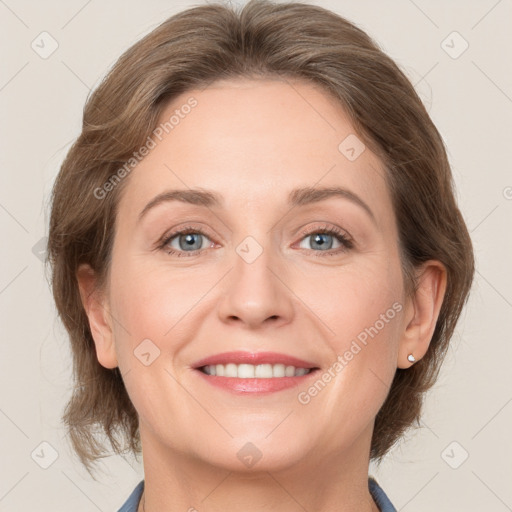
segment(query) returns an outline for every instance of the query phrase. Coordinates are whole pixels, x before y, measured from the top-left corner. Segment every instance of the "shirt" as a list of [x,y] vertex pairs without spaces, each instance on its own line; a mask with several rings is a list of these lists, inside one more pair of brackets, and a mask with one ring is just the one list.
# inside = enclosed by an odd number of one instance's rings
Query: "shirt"
[[[374,478],[370,476],[368,480],[370,494],[379,508],[380,512],[398,512],[385,493]],[[127,500],[119,510],[118,512],[136,512],[141,498],[144,487],[144,480],[142,480],[135,488]]]

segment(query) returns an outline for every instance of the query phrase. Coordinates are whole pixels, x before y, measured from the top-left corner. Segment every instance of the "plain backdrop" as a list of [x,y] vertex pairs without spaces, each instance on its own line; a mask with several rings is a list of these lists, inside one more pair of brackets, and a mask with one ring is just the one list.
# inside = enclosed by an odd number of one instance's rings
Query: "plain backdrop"
[[[498,512],[512,510],[512,445],[510,438],[512,412],[511,333],[512,323],[512,228],[512,136],[512,2],[508,0],[443,0],[343,1],[313,0],[314,4],[334,10],[367,31],[410,77],[447,145],[457,187],[458,199],[473,239],[477,262],[476,281],[436,386],[427,396],[420,429],[411,431],[378,468],[369,468],[399,510],[421,512],[475,511]],[[98,481],[91,479],[72,454],[60,417],[72,385],[71,360],[66,333],[58,321],[42,263],[47,228],[49,192],[64,156],[79,132],[85,98],[124,50],[174,13],[202,2],[198,1],[72,0],[0,0],[1,67],[0,71],[1,143],[0,226],[1,230],[0,311],[1,318],[0,397],[0,510],[7,512],[73,510],[77,512],[116,511],[143,477],[142,466],[131,457],[111,457],[103,461]]]

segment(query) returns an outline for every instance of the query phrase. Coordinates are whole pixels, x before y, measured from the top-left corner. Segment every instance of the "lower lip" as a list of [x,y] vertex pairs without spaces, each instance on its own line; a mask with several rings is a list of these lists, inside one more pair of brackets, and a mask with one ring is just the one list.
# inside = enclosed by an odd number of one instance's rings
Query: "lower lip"
[[306,375],[294,377],[260,378],[246,378],[248,379],[229,377],[221,377],[208,375],[199,370],[196,370],[205,381],[214,386],[238,393],[271,393],[295,387],[301,385],[308,379],[317,373],[317,368]]

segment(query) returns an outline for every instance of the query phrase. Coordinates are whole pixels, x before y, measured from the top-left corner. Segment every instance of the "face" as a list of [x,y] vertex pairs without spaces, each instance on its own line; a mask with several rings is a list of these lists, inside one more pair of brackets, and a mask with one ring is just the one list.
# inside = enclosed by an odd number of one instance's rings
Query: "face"
[[[113,361],[119,366],[129,394],[139,415],[143,443],[232,470],[241,470],[245,455],[261,457],[257,467],[269,470],[291,466],[307,458],[327,460],[355,448],[369,445],[374,419],[386,396],[397,366],[397,356],[404,329],[404,293],[396,223],[381,161],[361,142],[342,107],[313,86],[299,82],[237,80],[218,82],[204,90],[190,90],[171,102],[160,117],[163,124],[178,110],[171,129],[159,131],[155,146],[130,173],[119,204],[106,303],[112,318]],[[199,190],[217,201],[177,196],[171,192]],[[321,189],[339,189],[337,194],[319,193]],[[99,360],[105,365],[108,357],[99,349]]]

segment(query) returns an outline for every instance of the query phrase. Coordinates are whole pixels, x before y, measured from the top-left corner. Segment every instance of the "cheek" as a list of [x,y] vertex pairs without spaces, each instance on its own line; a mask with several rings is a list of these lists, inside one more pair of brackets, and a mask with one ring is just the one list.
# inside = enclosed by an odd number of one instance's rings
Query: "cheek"
[[[387,259],[375,256],[359,264],[342,268],[322,281],[327,283],[320,292],[320,287],[310,288],[307,304],[314,313],[313,321],[325,334],[321,339],[325,354],[329,353],[330,364],[309,387],[303,390],[298,399],[310,417],[327,417],[331,420],[322,426],[324,438],[339,448],[351,443],[373,422],[387,395],[396,370],[396,357],[401,330],[403,312],[401,267]],[[300,293],[305,294],[305,288]]]
[[383,335],[396,334],[400,316],[397,310],[401,309],[403,292],[401,272],[399,267],[386,264],[380,265],[372,265],[360,266],[340,270],[339,275],[335,277],[331,275],[325,280],[327,287],[323,287],[322,293],[317,287],[316,292],[309,293],[312,309],[316,310],[332,332],[332,339],[342,348],[345,341],[358,338],[363,341],[365,336],[376,335],[375,328]]
[[[184,269],[169,268],[161,263],[149,262],[147,256],[143,258],[120,259],[112,266],[114,270],[111,277],[111,300],[114,323],[116,347],[119,363],[128,369],[133,367],[134,357],[140,344],[145,342],[151,350],[166,356],[155,360],[154,366],[172,364],[171,360],[178,356],[183,347],[192,339],[200,324],[194,321],[208,292],[218,281],[218,277],[210,271],[195,271]],[[151,340],[155,347],[144,340]]]
[[404,312],[402,277],[399,261],[395,264],[383,260],[366,265],[343,269],[336,278],[330,277],[321,294],[318,288],[308,295],[308,305],[322,321],[326,334],[324,339],[328,346],[332,363],[339,362],[332,372],[342,377],[334,379],[338,394],[350,393],[364,399],[364,396],[390,385],[395,372],[398,349],[402,331],[402,317]]
[[[181,404],[185,395],[180,391],[180,387],[171,376],[173,368],[172,361],[186,343],[190,335],[187,315],[204,293],[195,286],[190,287],[190,279],[180,279],[171,271],[162,271],[162,268],[134,258],[130,260],[117,261],[111,276],[111,301],[114,320],[114,335],[118,362],[128,393],[138,412],[151,426],[159,423],[158,412],[163,407],[170,410],[179,409],[187,404]],[[205,287],[212,284],[204,283]]]
[[186,314],[201,295],[201,284],[195,277],[181,278],[175,271],[162,269],[160,265],[152,265],[146,261],[139,262],[135,259],[117,267],[117,271],[112,277],[112,287],[113,293],[111,297],[114,312],[119,320],[133,336],[141,336],[148,337],[152,335],[157,339],[162,339],[167,332]]

